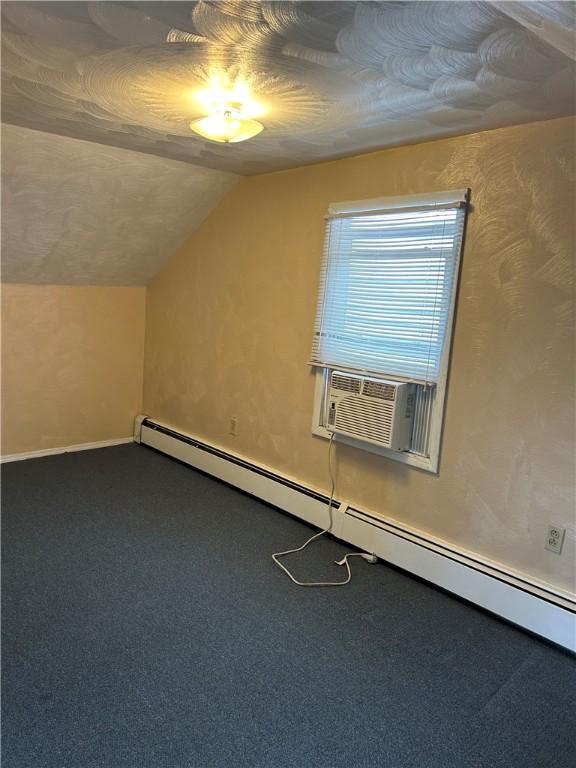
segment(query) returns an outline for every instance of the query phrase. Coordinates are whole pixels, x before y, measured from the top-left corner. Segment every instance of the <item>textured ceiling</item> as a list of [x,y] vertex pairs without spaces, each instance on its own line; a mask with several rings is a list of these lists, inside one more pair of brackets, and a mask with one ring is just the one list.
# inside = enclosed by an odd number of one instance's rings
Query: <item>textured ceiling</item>
[[[214,2],[4,2],[2,6],[2,107],[3,131],[3,280],[19,283],[146,284],[237,180],[233,173],[254,174],[397,144],[559,116],[574,112],[574,4],[565,2],[240,2],[233,0]],[[191,133],[189,122],[202,114],[192,94],[206,87],[214,69],[245,79],[265,109],[263,134],[240,145],[216,145]]]
[[[14,124],[244,174],[267,171],[401,143],[559,116],[573,112],[574,3],[564,2],[221,2],[3,2],[3,120]],[[190,132],[189,121],[201,115],[190,93],[205,86],[213,66],[246,78],[267,111],[262,118],[266,131],[244,144],[223,146],[207,142]]]
[[2,263],[3,282],[127,285],[145,285],[238,179],[232,174],[100,144],[62,137],[14,126],[3,126],[2,137]]

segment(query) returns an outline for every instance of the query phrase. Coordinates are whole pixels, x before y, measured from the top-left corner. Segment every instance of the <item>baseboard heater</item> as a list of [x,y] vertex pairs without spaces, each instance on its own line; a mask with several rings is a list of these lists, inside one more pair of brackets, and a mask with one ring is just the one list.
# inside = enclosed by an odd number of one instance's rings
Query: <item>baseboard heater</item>
[[[332,535],[360,549],[375,554],[384,561],[407,571],[560,646],[576,653],[576,596],[495,563],[382,516],[362,511],[341,500],[335,500]],[[190,465],[301,519],[318,527],[326,526],[329,497],[324,494],[244,458],[207,443],[164,424],[143,416],[136,420],[135,440]]]

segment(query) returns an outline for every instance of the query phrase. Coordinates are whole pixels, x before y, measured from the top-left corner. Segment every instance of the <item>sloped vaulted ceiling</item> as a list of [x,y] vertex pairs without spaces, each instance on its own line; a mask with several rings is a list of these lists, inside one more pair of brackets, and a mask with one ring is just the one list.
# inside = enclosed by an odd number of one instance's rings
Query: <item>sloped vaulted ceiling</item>
[[[52,282],[145,282],[218,200],[232,181],[230,173],[254,174],[393,145],[571,114],[574,110],[574,3],[565,2],[434,2],[316,2],[220,0],[216,2],[20,2],[3,1],[3,120],[15,126],[5,131],[7,218],[4,279]],[[206,86],[215,67],[245,78],[265,109],[263,134],[243,144],[223,146],[206,142],[191,132],[189,122],[201,114],[191,93]],[[24,207],[37,212],[31,223]]]
[[3,217],[2,274],[4,282],[128,285],[145,285],[194,230],[237,180],[235,175],[101,144],[63,137],[5,124],[2,134]]

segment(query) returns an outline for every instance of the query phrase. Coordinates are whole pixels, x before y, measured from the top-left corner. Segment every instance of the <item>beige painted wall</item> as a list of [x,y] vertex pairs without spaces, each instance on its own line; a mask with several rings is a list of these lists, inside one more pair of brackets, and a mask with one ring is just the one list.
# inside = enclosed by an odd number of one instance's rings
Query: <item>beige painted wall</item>
[[[242,180],[150,285],[148,289],[144,408],[150,415],[319,488],[327,489],[327,442],[310,434],[314,378],[306,364],[310,349],[326,208],[333,201],[471,187],[473,202],[465,249],[440,471],[438,477],[350,447],[337,446],[337,495],[365,508],[385,514],[563,588],[574,589],[573,276],[573,120],[568,118],[401,148]],[[548,521],[570,528],[562,557],[543,550]],[[232,415],[239,417],[238,437],[227,434]]]
[[134,416],[141,410],[145,307],[145,287],[88,287],[80,286],[3,284],[2,289],[2,455],[126,437],[132,434]]

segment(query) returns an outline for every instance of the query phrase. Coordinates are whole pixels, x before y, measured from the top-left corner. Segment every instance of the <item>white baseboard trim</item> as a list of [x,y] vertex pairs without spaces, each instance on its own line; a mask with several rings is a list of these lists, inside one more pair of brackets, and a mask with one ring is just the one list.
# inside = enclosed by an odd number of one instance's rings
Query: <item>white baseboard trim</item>
[[[397,521],[357,509],[341,501],[335,501],[333,517],[333,535],[360,549],[375,554],[384,561],[403,569],[558,645],[576,652],[576,596],[497,563],[405,526]],[[147,418],[141,421],[140,442],[177,459],[253,495],[318,527],[326,526],[328,497],[320,492],[229,452],[211,445],[171,427]]]
[[7,454],[0,456],[0,463],[5,463],[49,456],[61,454],[95,449],[125,444],[133,442],[133,437],[122,438],[95,442],[78,444],[62,447],[53,448],[35,451],[12,454]]

